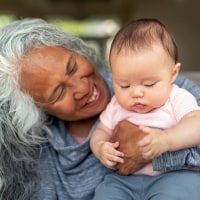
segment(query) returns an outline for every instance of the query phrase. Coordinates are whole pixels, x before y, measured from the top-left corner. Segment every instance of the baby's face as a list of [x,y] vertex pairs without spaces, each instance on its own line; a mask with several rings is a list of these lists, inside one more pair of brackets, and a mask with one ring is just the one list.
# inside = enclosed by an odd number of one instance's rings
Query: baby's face
[[175,64],[171,58],[165,51],[162,46],[158,45],[153,45],[152,48],[139,51],[140,52],[126,51],[122,51],[118,54],[113,50],[110,60],[111,67],[113,78],[113,84],[117,100],[124,109],[141,113],[145,113],[162,106],[168,98],[170,93],[173,81],[175,80],[179,70],[180,63]]

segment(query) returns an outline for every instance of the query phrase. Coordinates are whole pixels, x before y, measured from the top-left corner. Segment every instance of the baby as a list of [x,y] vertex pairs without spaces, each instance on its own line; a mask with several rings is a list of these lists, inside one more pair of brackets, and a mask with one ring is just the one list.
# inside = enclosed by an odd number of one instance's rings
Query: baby
[[[162,23],[155,19],[140,19],[129,23],[120,30],[116,35],[112,43],[109,58],[112,73],[112,77],[115,94],[104,112],[100,116],[100,122],[93,134],[91,140],[91,148],[97,158],[108,168],[115,168],[116,163],[123,163],[123,159],[124,153],[117,150],[120,142],[110,142],[112,135],[112,131],[119,122],[125,119],[139,126],[140,129],[147,134],[138,144],[145,159],[152,159],[167,151],[172,151],[197,145],[200,141],[200,136],[196,135],[191,136],[193,127],[193,122],[200,121],[194,114],[200,110],[194,97],[187,91],[176,86],[174,82],[179,72],[181,64],[178,61],[178,56],[177,47],[172,35]],[[150,164],[135,173],[136,174],[155,175],[160,174],[152,170],[152,165]],[[178,133],[184,134],[183,140]]]

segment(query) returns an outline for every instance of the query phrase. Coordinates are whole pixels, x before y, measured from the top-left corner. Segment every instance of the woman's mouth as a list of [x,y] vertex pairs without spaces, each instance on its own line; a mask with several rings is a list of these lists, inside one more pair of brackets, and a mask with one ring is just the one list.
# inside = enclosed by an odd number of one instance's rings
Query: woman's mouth
[[92,105],[96,103],[98,101],[100,94],[100,93],[97,88],[95,84],[93,91],[93,93],[89,99],[86,104],[88,105],[88,104]]
[[93,93],[89,100],[88,100],[87,104],[92,102],[96,99],[97,95],[97,90],[95,86],[93,92]]

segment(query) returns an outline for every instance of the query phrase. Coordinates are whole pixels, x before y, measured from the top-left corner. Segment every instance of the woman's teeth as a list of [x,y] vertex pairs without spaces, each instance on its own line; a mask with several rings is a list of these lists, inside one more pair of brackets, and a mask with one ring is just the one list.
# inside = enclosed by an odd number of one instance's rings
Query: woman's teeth
[[92,102],[96,99],[97,95],[97,90],[95,86],[94,88],[93,95],[91,97],[88,101],[87,103],[91,103]]

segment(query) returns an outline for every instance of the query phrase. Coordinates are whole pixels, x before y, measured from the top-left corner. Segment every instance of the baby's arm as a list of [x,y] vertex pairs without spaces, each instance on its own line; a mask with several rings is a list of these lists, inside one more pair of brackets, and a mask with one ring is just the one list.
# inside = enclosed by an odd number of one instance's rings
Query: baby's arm
[[[180,169],[186,166],[191,166],[200,167],[200,145],[198,145],[198,146],[186,149],[184,149],[174,152],[166,152],[161,155],[161,156],[154,158],[152,163],[154,168],[154,170],[161,171],[168,171]],[[180,74],[177,78],[176,83],[180,87],[184,88],[194,95],[198,103],[199,106],[200,104],[200,87],[190,80],[185,77],[181,75]]]
[[112,131],[105,126],[100,122],[91,137],[90,144],[92,150],[94,154],[106,167],[110,168],[114,168],[117,162],[123,163],[123,159],[121,158],[125,155],[121,152],[115,149],[119,146],[119,142],[111,143],[110,140],[112,135]]
[[150,128],[142,126],[140,126],[141,130],[147,133],[147,137],[146,135],[138,144],[140,147],[144,158],[149,159],[155,158],[156,157],[167,151],[176,151],[182,149],[188,148],[199,145],[200,143],[200,111],[192,111],[183,117],[178,124],[171,128],[167,130],[163,131]]

